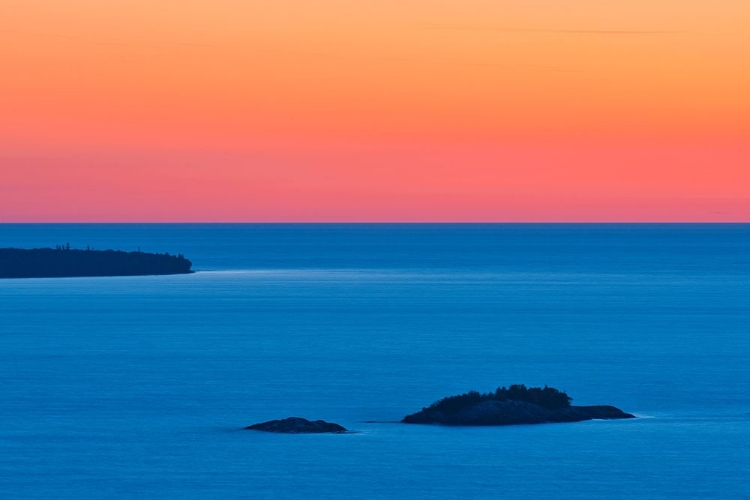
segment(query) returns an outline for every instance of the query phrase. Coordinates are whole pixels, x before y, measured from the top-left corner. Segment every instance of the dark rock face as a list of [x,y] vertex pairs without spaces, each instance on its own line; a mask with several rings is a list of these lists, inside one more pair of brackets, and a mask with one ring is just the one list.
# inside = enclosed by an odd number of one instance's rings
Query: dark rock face
[[550,410],[529,402],[512,400],[500,401],[491,400],[478,403],[451,413],[429,408],[405,417],[401,422],[412,424],[433,424],[463,426],[484,426],[576,422],[597,419],[626,419],[635,417],[612,406],[571,406],[564,408]]
[[322,420],[312,421],[303,418],[295,417],[290,417],[282,420],[274,420],[256,424],[246,427],[246,429],[260,431],[292,434],[313,433],[340,433],[347,432],[345,428],[335,423],[326,422]]

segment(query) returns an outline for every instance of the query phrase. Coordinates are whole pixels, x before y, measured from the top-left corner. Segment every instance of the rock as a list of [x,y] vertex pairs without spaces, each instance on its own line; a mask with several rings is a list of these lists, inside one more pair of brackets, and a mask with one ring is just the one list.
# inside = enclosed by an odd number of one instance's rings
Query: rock
[[[567,410],[571,410],[579,416],[583,416],[587,420],[599,419],[603,420],[616,419],[624,419],[635,418],[633,414],[626,413],[614,406],[600,405],[598,406],[572,406]],[[565,410],[560,410],[560,416],[562,419]]]
[[343,427],[335,423],[326,422],[322,420],[312,421],[303,418],[295,417],[290,417],[282,420],[274,420],[256,424],[247,427],[245,429],[269,432],[293,434],[314,433],[342,433],[348,431]]

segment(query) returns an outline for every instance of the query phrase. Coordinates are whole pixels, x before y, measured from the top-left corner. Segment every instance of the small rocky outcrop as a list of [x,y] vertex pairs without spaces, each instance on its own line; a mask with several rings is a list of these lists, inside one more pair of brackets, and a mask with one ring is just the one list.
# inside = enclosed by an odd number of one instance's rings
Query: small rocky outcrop
[[245,429],[269,432],[292,434],[323,433],[343,433],[348,431],[344,427],[338,424],[326,422],[322,420],[312,421],[303,418],[295,417],[290,417],[282,420],[274,420],[256,424],[247,427]]
[[515,385],[507,389],[503,387],[493,393],[481,394],[476,392],[445,398],[418,412],[405,417],[401,422],[412,424],[432,424],[462,426],[486,426],[576,422],[598,419],[626,419],[635,417],[613,406],[570,406],[571,399],[565,393],[552,388],[527,388],[521,385]]

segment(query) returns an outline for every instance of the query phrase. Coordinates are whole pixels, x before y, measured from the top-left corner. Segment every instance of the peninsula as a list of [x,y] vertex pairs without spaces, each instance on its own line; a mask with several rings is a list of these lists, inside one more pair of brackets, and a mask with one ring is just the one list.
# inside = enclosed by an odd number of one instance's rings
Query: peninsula
[[71,249],[69,245],[53,248],[22,249],[16,248],[0,248],[0,278],[39,278],[62,277],[92,277],[184,274],[191,273],[192,262],[181,255],[160,254],[140,252],[129,252],[110,250],[101,251],[88,249],[84,250]]
[[416,413],[406,416],[401,422],[409,424],[433,424],[455,426],[488,426],[574,422],[598,419],[627,419],[636,417],[612,406],[571,406],[572,399],[566,393],[550,387],[538,388],[528,388],[524,385],[512,385],[508,388],[502,387],[493,392],[483,394],[475,391],[460,395],[447,397]]

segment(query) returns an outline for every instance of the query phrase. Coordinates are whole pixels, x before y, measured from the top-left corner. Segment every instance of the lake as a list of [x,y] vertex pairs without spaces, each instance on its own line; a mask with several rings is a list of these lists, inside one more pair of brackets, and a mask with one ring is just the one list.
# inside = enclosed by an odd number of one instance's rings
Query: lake
[[[262,224],[26,225],[0,225],[0,247],[71,246],[181,253],[192,260],[196,274],[171,276],[0,280],[0,498],[409,498],[582,498],[750,498],[750,225],[451,224]],[[530,426],[459,428],[402,425],[395,422],[440,398],[474,389],[484,391],[516,383],[553,386],[568,392],[577,404],[610,404],[637,415],[639,419]],[[277,435],[241,430],[245,425],[290,416],[330,420],[357,432],[343,435]]]

